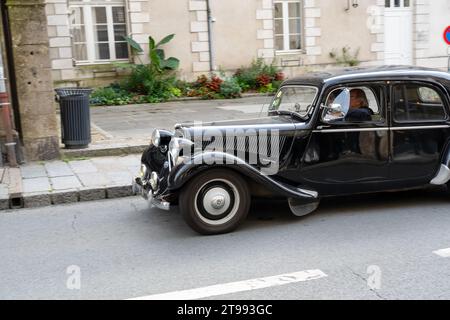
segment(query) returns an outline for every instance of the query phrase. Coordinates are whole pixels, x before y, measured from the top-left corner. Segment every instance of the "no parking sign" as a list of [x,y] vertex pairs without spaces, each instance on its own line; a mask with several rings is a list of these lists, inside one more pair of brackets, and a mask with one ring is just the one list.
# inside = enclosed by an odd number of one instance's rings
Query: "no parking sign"
[[445,29],[444,34],[444,39],[447,44],[450,45],[450,26],[449,26]]

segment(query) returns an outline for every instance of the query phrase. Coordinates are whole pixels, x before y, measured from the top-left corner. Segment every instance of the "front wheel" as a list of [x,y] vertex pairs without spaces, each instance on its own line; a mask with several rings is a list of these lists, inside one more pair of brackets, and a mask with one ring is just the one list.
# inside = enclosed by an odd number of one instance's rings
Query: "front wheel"
[[219,169],[205,172],[194,178],[184,189],[180,195],[179,203],[181,212],[183,217],[189,226],[199,233],[205,235],[210,235],[227,233],[235,230],[245,219],[248,213],[251,199],[248,187],[246,181],[238,174],[229,170]]

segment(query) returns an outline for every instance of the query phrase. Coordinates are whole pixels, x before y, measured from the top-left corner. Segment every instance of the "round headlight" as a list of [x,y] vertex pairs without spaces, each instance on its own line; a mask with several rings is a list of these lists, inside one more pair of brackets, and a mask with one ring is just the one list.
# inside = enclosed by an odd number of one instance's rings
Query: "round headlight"
[[154,130],[151,136],[151,145],[152,143],[155,147],[159,147],[160,143],[160,140],[161,138],[159,130],[155,129],[157,130]]

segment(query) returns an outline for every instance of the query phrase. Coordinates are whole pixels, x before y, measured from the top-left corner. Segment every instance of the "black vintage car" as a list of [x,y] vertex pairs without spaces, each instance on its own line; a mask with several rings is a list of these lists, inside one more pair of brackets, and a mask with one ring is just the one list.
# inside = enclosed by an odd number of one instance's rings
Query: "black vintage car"
[[200,234],[217,234],[233,231],[246,218],[252,197],[281,197],[287,199],[292,212],[299,217],[314,212],[323,197],[396,190],[446,184],[450,181],[450,74],[431,69],[389,66],[367,69],[362,68],[310,74],[285,81],[273,99],[267,116],[258,119],[205,123],[188,123],[176,125],[174,132],[155,130],[152,135],[150,147],[143,153],[140,176],[134,180],[133,189],[161,209],[169,209],[171,204],[178,204],[185,221]]

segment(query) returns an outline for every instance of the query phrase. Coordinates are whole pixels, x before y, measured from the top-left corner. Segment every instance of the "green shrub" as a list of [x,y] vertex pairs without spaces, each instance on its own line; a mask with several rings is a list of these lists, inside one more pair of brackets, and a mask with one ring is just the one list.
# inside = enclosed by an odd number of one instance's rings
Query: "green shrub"
[[231,98],[237,98],[241,96],[242,90],[235,78],[229,78],[231,79],[227,79],[221,83],[220,88],[220,93],[223,97],[228,99]]
[[102,88],[97,89],[91,94],[90,101],[91,105],[123,105],[133,103],[133,98],[131,94],[114,86]]
[[[179,96],[183,93],[175,87],[175,80],[174,72],[179,66],[179,60],[173,57],[166,59],[164,50],[161,47],[171,41],[176,35],[172,34],[165,37],[157,43],[154,38],[149,37],[149,55],[150,63],[146,64],[124,64],[123,67],[127,68],[131,68],[131,73],[121,84],[121,89],[139,95],[145,96],[145,98],[138,98],[145,102],[160,102],[175,97]],[[133,55],[144,52],[141,46],[129,37],[124,37],[132,49]]]
[[270,83],[274,81],[279,81],[284,79],[284,74],[275,65],[271,64],[269,65],[265,63],[263,59],[258,59],[253,61],[249,67],[243,67],[236,71],[233,78],[235,78],[238,84],[242,89],[244,91],[253,90],[257,90],[263,87],[265,87]]
[[135,93],[152,97],[159,100],[166,100],[174,96],[173,88],[175,87],[175,77],[172,73],[166,72],[162,73],[156,70],[150,65],[137,65],[132,67],[132,71],[129,77],[123,81],[121,86],[124,90]]

